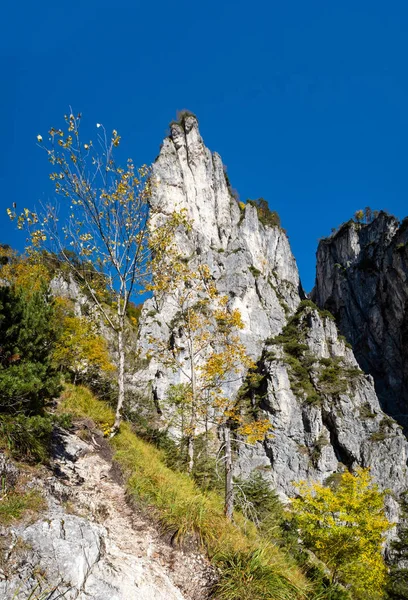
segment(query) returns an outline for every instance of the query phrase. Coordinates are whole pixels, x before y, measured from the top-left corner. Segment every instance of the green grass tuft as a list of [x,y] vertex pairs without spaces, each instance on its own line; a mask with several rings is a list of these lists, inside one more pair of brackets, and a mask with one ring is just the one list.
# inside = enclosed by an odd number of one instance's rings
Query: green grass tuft
[[44,508],[45,504],[43,497],[38,490],[33,490],[25,492],[15,490],[5,494],[0,499],[0,525],[7,525],[15,521],[20,521],[27,512],[38,512]]
[[[252,551],[229,553],[223,552],[215,557],[221,573],[221,577],[215,589],[215,594],[218,600],[290,600],[297,597],[298,590],[294,587],[292,588],[276,567],[271,566],[268,562],[268,557],[271,547],[265,546]],[[281,565],[283,571],[285,565]]]
[[41,415],[28,416],[21,414],[16,416],[5,415],[0,417],[0,447],[7,449],[11,456],[17,460],[32,462],[47,462],[49,458],[50,449],[53,426],[53,421],[50,415],[40,416]]

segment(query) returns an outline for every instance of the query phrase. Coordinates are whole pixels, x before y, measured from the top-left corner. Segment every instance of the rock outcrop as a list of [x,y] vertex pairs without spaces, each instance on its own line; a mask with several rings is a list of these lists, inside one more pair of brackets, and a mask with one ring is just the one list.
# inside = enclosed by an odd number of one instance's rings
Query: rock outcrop
[[335,233],[320,242],[317,253],[317,267],[314,297],[318,305],[331,311],[335,316],[341,332],[351,344],[358,362],[362,369],[373,376],[377,393],[384,410],[404,426],[408,425],[408,218],[400,224],[396,218],[382,212],[370,223],[365,225],[351,221],[345,224]]
[[[304,479],[324,480],[345,468],[369,465],[375,478],[383,488],[392,488],[396,495],[406,488],[407,444],[399,426],[382,412],[371,377],[361,371],[351,349],[340,336],[331,315],[322,315],[315,307],[305,306],[297,268],[286,235],[279,225],[265,218],[255,206],[238,202],[232,193],[219,155],[212,153],[204,146],[195,116],[186,115],[180,123],[171,124],[171,135],[165,139],[154,167],[153,206],[160,221],[175,210],[185,209],[193,223],[192,230],[178,239],[181,252],[187,257],[197,257],[209,266],[218,290],[228,295],[230,307],[240,309],[245,326],[240,335],[250,355],[258,364],[262,385],[254,394],[273,427],[273,436],[263,444],[241,449],[236,473],[246,476],[255,469],[260,469],[282,496],[294,495],[294,482]],[[406,233],[400,229],[396,239],[397,223],[382,214],[375,223],[366,227],[348,226],[320,246],[316,298],[321,305],[336,309],[336,290],[341,288],[344,269],[353,271],[361,247],[376,248],[376,240],[382,236],[392,247],[383,255],[403,281],[406,248],[401,250]],[[154,297],[146,301],[141,315],[139,344],[142,356],[148,351],[150,336],[166,341],[170,339],[174,307],[168,304],[159,305]],[[149,385],[158,407],[170,384],[182,381],[182,376],[167,369],[154,357],[135,377],[134,385],[146,390]],[[394,290],[393,312],[399,307],[401,323],[404,301],[403,292]],[[355,306],[354,292],[350,286],[347,306]],[[389,507],[390,515],[395,518],[397,511],[391,500]],[[391,290],[401,285],[398,280],[387,283]],[[339,243],[336,256],[330,255],[337,239]],[[290,327],[294,340],[287,340],[285,332]],[[236,394],[239,386],[238,382],[228,393]]]
[[[310,301],[305,301],[280,335],[268,341],[258,366],[258,373],[262,376],[256,390],[248,389],[247,394],[255,393],[265,414],[269,416],[273,427],[272,436],[263,443],[251,448],[245,447],[240,453],[239,470],[242,475],[247,475],[254,469],[259,469],[272,486],[286,496],[293,496],[296,492],[296,483],[302,480],[326,482],[347,468],[370,467],[373,476],[383,489],[390,488],[398,495],[407,488],[406,464],[408,453],[408,445],[400,426],[381,411],[371,376],[364,374],[358,366],[352,351],[341,337],[331,316],[318,310]],[[388,506],[390,518],[396,519],[398,512],[396,503],[390,499]]]
[[[266,337],[279,333],[286,321],[287,316],[293,314],[303,296],[296,264],[286,234],[279,226],[272,227],[262,223],[255,206],[238,202],[231,192],[220,156],[206,148],[199,133],[197,119],[191,115],[187,115],[181,124],[171,124],[171,135],[165,139],[153,170],[154,178],[152,205],[156,213],[154,218],[160,221],[174,211],[185,209],[193,224],[192,231],[179,239],[180,250],[186,257],[197,256],[203,264],[208,264],[219,291],[230,298],[229,307],[239,309],[245,326],[240,334],[249,354],[255,359],[259,357]],[[169,325],[174,315],[175,307],[169,302],[159,307],[154,297],[145,302],[141,318],[140,345],[143,355],[149,348],[148,340],[152,335],[158,339],[168,340],[171,334]],[[138,373],[137,383],[152,381],[155,394],[159,401],[164,395],[170,379],[173,383],[178,383],[178,376],[166,371],[160,363],[153,359],[145,373]]]

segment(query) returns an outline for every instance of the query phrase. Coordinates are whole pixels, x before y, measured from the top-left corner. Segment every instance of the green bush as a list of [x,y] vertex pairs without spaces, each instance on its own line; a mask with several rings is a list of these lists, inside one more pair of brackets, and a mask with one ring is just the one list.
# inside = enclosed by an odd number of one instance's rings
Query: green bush
[[259,277],[262,274],[260,270],[259,270],[255,267],[252,264],[248,269],[254,277],[255,278]]
[[187,109],[180,109],[182,110],[177,110],[176,115],[177,119],[170,122],[170,126],[174,124],[181,125],[183,128],[187,117],[191,116],[197,119],[196,115],[192,112]]
[[285,352],[297,358],[298,358],[302,357],[304,353],[308,350],[308,346],[304,344],[299,343],[299,341],[295,340],[289,340],[291,341],[287,341],[284,345],[284,348]]
[[254,471],[249,478],[244,480],[237,478],[235,480],[235,498],[236,504],[243,514],[257,524],[261,531],[265,532],[277,538],[280,538],[280,532],[279,527],[283,517],[283,506],[276,492],[271,489],[269,484],[259,471]]
[[316,467],[317,467],[319,459],[320,459],[322,451],[323,448],[329,444],[329,440],[327,439],[326,434],[322,433],[316,441],[314,445],[313,450],[311,454],[311,458],[312,464]]
[[371,434],[370,439],[373,441],[383,441],[389,437],[392,432],[393,426],[395,422],[392,418],[385,416],[380,422],[378,431]]
[[365,403],[365,404],[361,406],[359,410],[360,416],[363,419],[370,418],[375,418],[376,414],[373,412],[369,403]]
[[0,337],[1,341],[0,360],[0,413],[10,413],[23,412],[27,414],[37,414],[42,412],[46,401],[56,396],[60,391],[60,376],[51,363],[51,354],[55,338],[53,330],[53,304],[45,286],[41,290],[31,293],[8,286],[0,288]]

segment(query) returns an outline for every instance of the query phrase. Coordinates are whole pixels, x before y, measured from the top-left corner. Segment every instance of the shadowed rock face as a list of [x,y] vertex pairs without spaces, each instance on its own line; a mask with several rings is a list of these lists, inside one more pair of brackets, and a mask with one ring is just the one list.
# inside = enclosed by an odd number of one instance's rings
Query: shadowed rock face
[[407,428],[408,421],[408,219],[404,220],[400,226],[396,218],[381,212],[373,222],[367,225],[350,222],[342,226],[338,232],[320,242],[317,254],[317,270],[314,297],[317,304],[330,310],[335,316],[341,332],[352,345],[356,357],[362,369],[373,376],[377,393],[383,409]]

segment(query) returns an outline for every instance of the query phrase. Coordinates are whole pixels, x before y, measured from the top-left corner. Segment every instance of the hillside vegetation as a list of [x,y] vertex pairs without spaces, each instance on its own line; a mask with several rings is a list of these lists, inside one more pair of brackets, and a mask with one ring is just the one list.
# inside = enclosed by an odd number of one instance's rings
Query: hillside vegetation
[[[221,600],[300,600],[347,599],[383,598],[384,568],[380,553],[382,531],[370,510],[374,506],[376,515],[383,512],[383,497],[372,484],[367,473],[363,473],[362,500],[366,501],[365,526],[352,521],[353,542],[334,519],[326,521],[326,501],[341,498],[345,506],[358,488],[360,475],[351,476],[348,489],[339,488],[343,496],[336,496],[336,489],[314,488],[320,499],[314,505],[306,493],[295,501],[296,512],[283,508],[260,476],[249,485],[239,484],[246,495],[247,518],[236,509],[232,521],[225,518],[222,494],[216,491],[217,485],[202,481],[194,472],[189,476],[184,461],[169,461],[169,453],[173,455],[177,448],[170,444],[171,451],[161,450],[137,435],[131,422],[123,422],[118,432],[111,440],[115,459],[124,473],[129,497],[150,511],[161,529],[179,545],[191,540],[202,548],[218,571],[219,576],[213,596]],[[0,372],[0,382],[8,392],[3,394],[0,419],[0,445],[11,456],[30,463],[48,462],[50,458],[52,432],[55,426],[70,427],[72,418],[90,418],[100,430],[109,435],[116,417],[113,407],[99,399],[86,387],[63,381],[87,381],[102,393],[112,375],[113,366],[108,358],[106,346],[89,319],[75,315],[68,301],[53,298],[48,292],[49,276],[41,261],[16,257],[7,250],[4,272],[10,283],[1,289],[2,297],[3,359]],[[42,499],[22,486],[4,490],[0,503],[0,515],[3,523],[20,518],[27,511],[41,512]],[[364,582],[353,564],[368,564],[367,560],[375,560],[377,573],[371,577],[368,569]],[[51,410],[53,398],[63,384],[65,389],[58,404],[58,411]],[[304,531],[304,541],[315,551],[312,556],[298,541],[298,531]],[[49,383],[35,372],[38,356]],[[335,540],[337,551],[333,554],[330,549]],[[327,570],[333,557],[337,563]]]
[[[124,422],[118,435],[113,438],[114,458],[120,465],[126,477],[128,492],[135,500],[152,509],[164,532],[171,534],[174,540],[179,543],[192,536],[206,551],[212,561],[220,570],[220,578],[215,591],[216,597],[222,600],[246,600],[274,598],[284,600],[306,597],[312,587],[293,559],[270,540],[260,535],[255,526],[236,512],[233,524],[224,518],[222,497],[214,493],[203,493],[187,474],[171,470],[165,464],[163,453],[134,434],[130,424]],[[62,397],[59,409],[79,417],[91,417],[100,428],[110,427],[114,419],[114,411],[106,404],[96,399],[87,388],[69,386]]]

